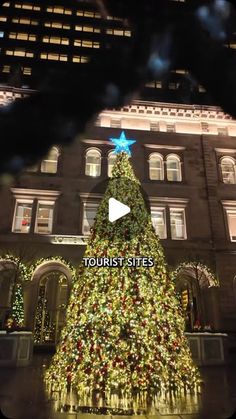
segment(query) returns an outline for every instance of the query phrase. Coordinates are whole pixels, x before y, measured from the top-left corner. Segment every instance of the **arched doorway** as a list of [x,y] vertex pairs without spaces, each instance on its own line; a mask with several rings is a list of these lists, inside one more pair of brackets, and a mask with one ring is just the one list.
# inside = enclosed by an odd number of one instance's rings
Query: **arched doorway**
[[35,343],[44,344],[56,344],[59,338],[60,333],[65,321],[66,310],[69,294],[69,286],[67,277],[62,273],[58,271],[53,271],[43,274],[39,282],[37,304],[35,315],[34,330],[34,339]]
[[65,323],[66,310],[70,293],[72,274],[71,270],[62,262],[55,260],[51,260],[49,261],[44,261],[36,268],[32,277],[32,285],[33,287],[31,295],[32,296],[31,307],[30,311],[33,315],[33,322],[32,327],[34,334],[34,342],[37,344],[43,344],[54,345],[58,342],[61,331]]
[[179,295],[181,304],[183,311],[185,319],[186,331],[192,331],[197,324],[202,324],[202,320],[203,314],[202,304],[200,296],[200,290],[198,284],[194,278],[186,277],[183,273],[178,279],[176,285],[176,290]]
[[174,277],[177,293],[179,296],[186,323],[186,331],[193,331],[197,329],[202,330],[205,328],[215,330],[219,330],[220,322],[218,290],[219,284],[207,267],[197,262],[183,263],[174,273]]
[[15,263],[10,261],[0,261],[0,327],[3,327],[8,313],[11,308],[12,298],[12,294],[14,283],[16,280],[16,273],[17,267]]

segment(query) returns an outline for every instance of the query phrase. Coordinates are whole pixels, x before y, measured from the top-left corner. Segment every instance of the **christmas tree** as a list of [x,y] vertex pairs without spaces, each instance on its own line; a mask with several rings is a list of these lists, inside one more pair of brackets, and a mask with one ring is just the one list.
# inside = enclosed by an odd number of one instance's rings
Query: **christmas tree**
[[24,308],[23,293],[22,284],[17,284],[15,287],[14,291],[14,295],[12,303],[11,314],[12,319],[13,319],[15,324],[17,327],[21,327],[24,326]]
[[[164,394],[192,391],[199,385],[199,374],[192,361],[188,343],[184,334],[184,321],[172,281],[168,275],[162,248],[152,225],[151,218],[142,195],[139,182],[135,176],[129,160],[130,155],[129,146],[133,141],[127,140],[122,132],[121,139],[111,139],[116,146],[117,157],[106,192],[98,209],[91,235],[84,256],[90,258],[108,259],[121,258],[124,266],[114,267],[103,266],[86,267],[82,262],[78,272],[78,278],[74,285],[67,312],[66,325],[62,332],[61,339],[51,365],[46,374],[46,381],[51,391],[59,391],[64,394],[69,391],[78,396],[78,405],[94,406],[97,402],[100,406],[136,408],[146,407],[153,400]],[[129,206],[131,210],[129,214],[113,223],[108,221],[109,200],[112,197]],[[153,258],[154,266],[146,266],[139,257]],[[127,262],[129,257],[135,262],[131,267]]]

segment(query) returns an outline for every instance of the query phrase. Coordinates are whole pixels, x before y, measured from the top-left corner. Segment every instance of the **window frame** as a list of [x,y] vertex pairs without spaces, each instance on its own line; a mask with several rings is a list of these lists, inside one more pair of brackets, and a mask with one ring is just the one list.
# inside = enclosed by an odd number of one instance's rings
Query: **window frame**
[[[235,159],[231,156],[222,156],[220,159],[219,165],[220,167],[220,175],[222,183],[226,185],[235,185],[236,183],[236,164]],[[234,181],[233,183],[229,182],[225,182],[224,179],[222,167],[222,161],[224,160],[228,160],[232,162],[233,166]]]
[[[154,181],[158,181],[156,182],[162,181],[166,180],[165,179],[164,162],[164,159],[162,154],[155,152],[153,152],[149,154],[148,161],[148,166],[149,180]],[[155,179],[151,177],[151,169],[150,165],[152,157],[156,157],[154,156],[158,157],[161,162],[161,166],[160,171],[161,174],[160,179]],[[159,169],[157,168],[156,172],[158,173]]]
[[[33,221],[34,200],[33,198],[31,199],[25,198],[27,199],[21,198],[16,198],[15,201],[15,205],[13,217],[12,223],[11,232],[15,234],[28,234],[31,232]],[[15,231],[16,218],[17,210],[19,204],[27,204],[31,205],[31,217],[30,222],[29,231],[26,232],[22,231]]]
[[[82,223],[82,234],[87,237],[90,236],[90,231],[89,233],[85,232],[84,227],[85,229],[85,225],[84,223],[86,218],[86,221],[88,221],[86,217],[85,219],[86,211],[86,207],[90,206],[91,207],[96,208],[96,212],[97,212],[100,202],[90,201],[86,201],[88,202],[83,202],[83,206]],[[88,222],[89,229],[90,230],[92,226],[89,225],[89,223]]]
[[[37,199],[37,204],[35,214],[34,229],[34,233],[40,235],[48,235],[52,234],[53,230],[55,207],[55,201]],[[43,205],[52,206],[52,216],[51,227],[51,231],[45,233],[37,231],[38,225],[38,213],[40,205]]]
[[152,224],[156,234],[157,234],[160,240],[164,240],[168,238],[167,235],[167,214],[166,207],[164,206],[160,206],[152,205],[150,208],[151,220],[152,218],[152,212],[154,211],[158,211],[163,213],[164,227],[164,237],[160,237],[157,232],[153,224],[152,222]]
[[[166,179],[168,182],[172,182],[179,183],[183,181],[182,168],[182,162],[180,156],[176,154],[172,153],[170,154],[168,154],[165,159],[166,171]],[[168,168],[168,159],[170,160],[171,158],[176,159],[177,162],[178,160],[178,170]],[[179,177],[179,180],[172,180],[168,179],[168,173],[169,171],[177,173],[177,177]]]
[[[186,211],[185,207],[181,207],[175,206],[170,205],[169,208],[169,216],[170,234],[170,239],[173,240],[187,240],[187,233],[186,216]],[[172,235],[172,228],[171,217],[171,213],[172,211],[181,212],[183,213],[183,230],[184,234],[182,238],[174,237]]]
[[[100,149],[95,147],[91,147],[85,150],[85,161],[84,172],[85,176],[87,176],[91,178],[99,178],[101,176],[102,170],[102,154]],[[94,163],[89,163],[87,162],[88,154],[91,151],[95,151],[99,153],[99,170],[97,175],[95,176],[92,175],[87,173],[87,165],[91,166]]]

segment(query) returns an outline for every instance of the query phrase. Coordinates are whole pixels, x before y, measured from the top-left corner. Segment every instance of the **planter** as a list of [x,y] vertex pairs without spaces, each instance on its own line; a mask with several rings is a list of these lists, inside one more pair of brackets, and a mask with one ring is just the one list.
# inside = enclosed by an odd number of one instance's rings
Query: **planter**
[[0,331],[0,367],[22,367],[30,365],[32,360],[33,348],[33,336],[31,332],[16,332],[8,333],[5,331]]
[[184,333],[188,339],[194,362],[199,366],[222,365],[226,363],[228,358],[228,335],[221,333],[210,333],[207,332],[203,333]]

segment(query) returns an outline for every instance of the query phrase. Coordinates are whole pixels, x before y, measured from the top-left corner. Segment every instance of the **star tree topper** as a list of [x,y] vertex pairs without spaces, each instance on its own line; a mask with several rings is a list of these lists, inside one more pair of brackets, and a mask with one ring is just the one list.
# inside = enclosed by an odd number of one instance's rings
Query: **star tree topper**
[[110,138],[110,141],[116,146],[114,152],[115,153],[117,154],[123,152],[127,153],[130,157],[131,155],[130,146],[134,144],[137,141],[135,140],[127,140],[126,137],[125,133],[123,130],[119,138]]

